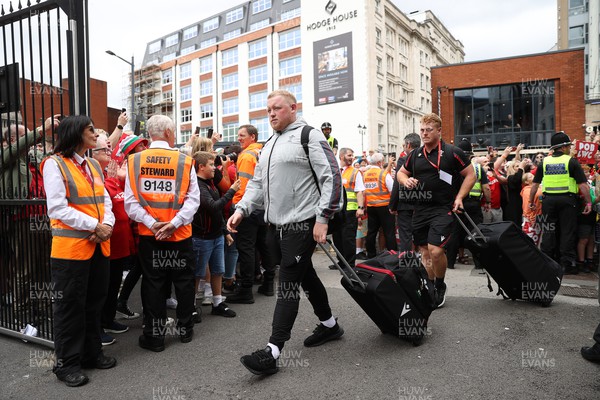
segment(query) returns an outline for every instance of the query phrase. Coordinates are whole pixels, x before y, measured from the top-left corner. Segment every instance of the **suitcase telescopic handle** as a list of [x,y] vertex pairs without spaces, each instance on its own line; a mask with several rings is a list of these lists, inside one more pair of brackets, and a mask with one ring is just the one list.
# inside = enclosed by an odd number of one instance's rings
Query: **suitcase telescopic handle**
[[[340,252],[332,242],[330,239],[327,239],[327,243],[333,248],[338,257],[343,263],[347,267],[348,273],[344,270],[333,257],[324,247],[322,243],[317,243],[320,247],[339,270],[343,277],[350,285],[354,286],[356,282],[363,290],[366,290],[366,285],[358,276],[352,267],[351,268],[344,256]],[[349,277],[348,272],[353,278],[354,278],[355,282]]]
[[460,224],[467,234],[468,238],[476,243],[479,239],[483,244],[487,244],[487,240],[486,238],[478,227],[465,210],[461,208],[459,209],[469,222],[473,228],[474,234],[465,224],[457,213],[453,212],[454,215]]

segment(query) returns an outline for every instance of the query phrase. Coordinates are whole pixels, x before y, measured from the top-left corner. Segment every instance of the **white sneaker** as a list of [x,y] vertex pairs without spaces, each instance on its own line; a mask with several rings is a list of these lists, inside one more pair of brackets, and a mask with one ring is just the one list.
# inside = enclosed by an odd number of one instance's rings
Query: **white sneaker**
[[178,303],[176,299],[172,298],[168,298],[166,301],[166,307],[170,309],[176,309]]
[[195,299],[198,300],[203,300],[205,296],[205,294],[204,290],[198,290],[198,292],[196,292]]
[[212,295],[208,296],[209,295],[205,295],[203,299],[201,304],[204,306],[211,305],[212,305]]

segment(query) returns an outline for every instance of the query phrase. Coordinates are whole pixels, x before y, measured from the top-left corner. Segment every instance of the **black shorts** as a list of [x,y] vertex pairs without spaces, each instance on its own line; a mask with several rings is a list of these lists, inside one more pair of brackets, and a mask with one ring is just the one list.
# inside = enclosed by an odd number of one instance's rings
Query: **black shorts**
[[415,246],[424,246],[428,244],[444,248],[448,243],[451,235],[454,229],[455,219],[451,211],[451,207],[429,206],[427,207],[417,207],[414,212],[413,217],[413,238]]

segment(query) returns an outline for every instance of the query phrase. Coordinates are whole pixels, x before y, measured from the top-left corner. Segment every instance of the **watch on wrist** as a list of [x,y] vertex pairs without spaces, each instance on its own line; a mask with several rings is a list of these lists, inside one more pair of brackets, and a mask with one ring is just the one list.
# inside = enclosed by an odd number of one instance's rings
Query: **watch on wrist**
[[363,206],[358,206],[358,209],[364,210],[366,208]]
[[123,130],[124,129],[122,125],[120,124],[118,124],[117,127],[119,130]]

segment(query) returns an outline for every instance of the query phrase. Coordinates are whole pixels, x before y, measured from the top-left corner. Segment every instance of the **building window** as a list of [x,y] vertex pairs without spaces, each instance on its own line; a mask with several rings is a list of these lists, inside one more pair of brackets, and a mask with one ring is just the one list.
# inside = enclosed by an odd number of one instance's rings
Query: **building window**
[[380,5],[380,0],[375,0],[375,11],[377,14],[381,14]]
[[165,102],[172,102],[173,100],[173,92],[171,91],[167,91],[162,93],[162,101]]
[[162,84],[164,85],[168,84],[172,82],[172,69],[162,70]]
[[159,40],[149,44],[148,48],[148,52],[149,54],[153,54],[161,50],[161,40]]
[[250,59],[251,59],[263,56],[267,54],[267,41],[266,39],[262,39],[260,40],[254,41],[249,43],[249,53],[248,55]]
[[268,70],[267,65],[261,65],[261,66],[254,68],[250,69],[249,72],[249,83],[251,84],[255,84],[259,83],[266,82],[268,78]]
[[545,79],[538,81],[517,83],[506,85],[454,90],[454,121],[455,142],[465,137],[473,143],[478,143],[484,146],[505,147],[522,143],[529,145],[549,145],[551,136],[555,128],[555,81]]
[[225,33],[223,37],[223,40],[228,40],[232,39],[241,35],[241,28],[238,28],[238,29],[228,32]]
[[208,56],[200,59],[200,72],[201,74],[211,72],[213,68],[212,57],[213,56]]
[[180,114],[181,116],[180,121],[183,123],[187,122],[191,122],[193,118],[192,117],[192,109],[190,108],[185,108],[180,110]]
[[377,73],[379,74],[383,74],[382,64],[382,60],[381,57],[376,57],[376,63]]
[[384,101],[383,96],[383,87],[379,85],[377,87],[377,104],[379,108],[383,108]]
[[267,92],[265,91],[263,92],[251,93],[249,97],[249,109],[251,110],[262,109],[266,109],[267,103]]
[[191,61],[187,63],[183,64],[180,65],[180,80],[190,78],[192,75]]
[[382,44],[381,41],[381,30],[377,28],[376,29],[376,44],[380,45]]
[[243,7],[240,7],[236,9],[231,11],[226,14],[226,24],[228,24],[241,20],[243,17]]
[[281,15],[280,21],[285,21],[291,19],[292,19],[301,15],[301,8],[299,7],[297,8],[282,12]]
[[209,103],[201,104],[200,109],[201,112],[200,117],[202,119],[209,119],[213,117],[213,102]]
[[227,99],[223,100],[223,114],[226,115],[231,114],[235,114],[239,112],[239,103],[238,98],[230,98],[232,99]]
[[190,27],[184,30],[183,33],[183,41],[196,37],[198,33],[198,26],[196,25],[197,26]]
[[250,31],[254,31],[265,27],[269,25],[270,24],[270,20],[271,19],[267,18],[262,20],[251,24],[249,30]]
[[238,73],[231,73],[233,74],[229,74],[222,77],[222,90],[225,91],[234,90],[238,88]]
[[253,13],[254,14],[256,14],[271,8],[271,0],[255,0],[252,5]]
[[425,76],[424,74],[420,74],[420,86],[421,90],[426,90],[425,83]]
[[400,79],[407,83],[408,80],[408,68],[405,64],[401,63],[399,65],[399,73]]
[[293,57],[295,58],[286,59],[279,62],[279,66],[280,72],[279,76],[281,78],[294,75],[301,74],[302,70],[301,57]]
[[213,81],[211,80],[207,80],[205,81],[201,81],[200,84],[200,91],[201,96],[205,96],[212,95],[213,91]]
[[401,55],[407,56],[408,54],[408,46],[409,44],[407,40],[401,37],[399,39],[399,51]]
[[191,99],[192,97],[192,89],[190,85],[186,86],[184,86],[180,88],[180,101],[186,101]]
[[219,18],[218,16],[208,20],[203,23],[203,33],[207,33],[208,32],[217,29],[219,26]]
[[238,48],[236,47],[222,52],[222,67],[225,67],[239,63],[238,62]]
[[387,56],[387,61],[386,59],[387,65],[387,73],[394,74],[394,60],[392,56],[388,55]]
[[178,34],[174,34],[169,36],[165,39],[165,47],[169,47],[177,44],[178,42]]
[[288,85],[282,87],[282,89],[286,90],[291,93],[296,97],[297,103],[303,102],[302,101],[302,87],[301,83],[296,83]]
[[300,46],[301,42],[301,33],[300,29],[293,29],[280,33],[279,38],[279,51],[282,51],[291,48]]
[[269,134],[269,130],[270,126],[268,120],[268,118],[264,117],[266,118],[252,119],[250,120],[250,124],[256,127],[258,131],[258,141],[266,141],[270,135]]
[[394,48],[395,44],[394,42],[395,38],[395,34],[396,35],[394,31],[388,28],[386,28],[386,44],[391,47]]
[[378,124],[378,129],[377,134],[378,138],[378,142],[380,145],[384,143],[383,136],[384,127],[382,124]]
[[569,47],[573,47],[586,44],[585,43],[585,32],[584,25],[580,25],[578,26],[574,26],[569,28],[568,38],[569,40]]
[[228,141],[232,142],[237,140],[238,123],[231,123],[227,124],[223,124],[223,141]]
[[177,54],[178,53],[175,52],[167,54],[163,57],[163,60],[161,61],[165,62],[173,60],[176,58]]
[[195,45],[191,45],[191,46],[186,47],[181,50],[180,52],[181,56],[189,54],[195,51],[196,50],[196,46]]
[[191,136],[192,132],[191,130],[183,130],[185,131],[181,131],[181,143],[185,144],[186,143],[188,142]]
[[207,39],[200,42],[200,49],[202,49],[210,46],[216,44],[217,40],[215,36],[214,38]]

